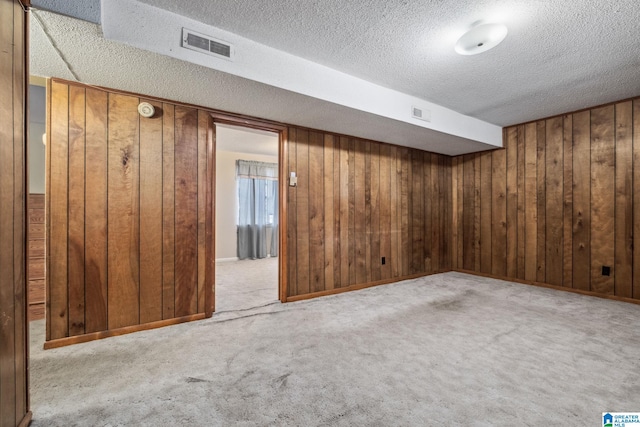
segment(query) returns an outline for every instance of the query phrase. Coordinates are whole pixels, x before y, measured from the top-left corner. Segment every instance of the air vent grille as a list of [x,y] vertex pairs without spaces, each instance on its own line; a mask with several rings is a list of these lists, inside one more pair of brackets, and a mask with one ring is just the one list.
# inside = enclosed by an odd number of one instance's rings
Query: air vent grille
[[201,37],[191,33],[188,33],[187,38],[187,43],[189,46],[204,50],[209,50],[209,46],[210,42],[209,40],[203,37]]
[[230,58],[231,54],[231,47],[228,45],[211,40],[209,50],[213,53],[219,55],[221,55],[225,57]]
[[230,44],[221,40],[216,39],[206,35],[198,33],[188,29],[184,28],[182,30],[182,47],[228,60],[233,60],[234,52],[233,46]]
[[428,122],[432,121],[431,120],[431,111],[423,108],[412,106],[412,117],[421,120]]

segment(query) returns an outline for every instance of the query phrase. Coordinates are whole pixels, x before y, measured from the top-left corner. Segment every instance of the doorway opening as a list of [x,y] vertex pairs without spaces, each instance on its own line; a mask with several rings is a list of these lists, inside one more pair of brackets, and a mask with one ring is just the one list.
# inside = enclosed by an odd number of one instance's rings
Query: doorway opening
[[216,180],[215,214],[216,222],[215,245],[216,262],[215,287],[215,312],[222,312],[248,309],[267,305],[278,301],[280,297],[279,269],[280,259],[280,193],[279,158],[280,134],[274,131],[240,126],[233,124],[215,122]]
[[28,124],[29,131],[27,139],[28,159],[28,176],[27,247],[28,319],[31,321],[45,319],[45,248],[46,244],[45,221],[45,179],[46,99],[46,79],[31,75],[29,79]]

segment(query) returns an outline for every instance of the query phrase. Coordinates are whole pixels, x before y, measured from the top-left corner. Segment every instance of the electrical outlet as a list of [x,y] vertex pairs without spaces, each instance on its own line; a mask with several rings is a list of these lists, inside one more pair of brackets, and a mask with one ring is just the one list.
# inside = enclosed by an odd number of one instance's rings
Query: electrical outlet
[[609,266],[602,266],[602,276],[610,276],[611,274],[611,267]]
[[382,265],[385,265],[386,263],[386,257],[382,257],[381,260]]

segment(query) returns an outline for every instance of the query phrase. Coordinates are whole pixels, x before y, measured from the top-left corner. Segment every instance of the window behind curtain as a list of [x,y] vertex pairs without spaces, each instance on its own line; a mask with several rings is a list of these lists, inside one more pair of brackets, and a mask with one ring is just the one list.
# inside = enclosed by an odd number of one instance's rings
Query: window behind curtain
[[[238,230],[237,252],[240,259],[253,258],[264,258],[269,254],[273,256],[277,255],[278,205],[278,187],[277,183],[278,169],[277,164],[253,161],[237,160],[236,165],[236,172],[238,187],[238,216],[237,220]],[[267,249],[267,233],[271,233],[271,248]]]

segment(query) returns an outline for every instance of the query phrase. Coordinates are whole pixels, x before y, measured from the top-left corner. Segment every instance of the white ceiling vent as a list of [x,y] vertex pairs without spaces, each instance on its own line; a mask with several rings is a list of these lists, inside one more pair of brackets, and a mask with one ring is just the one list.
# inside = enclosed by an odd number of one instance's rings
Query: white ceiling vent
[[421,120],[428,122],[431,122],[431,114],[430,110],[413,106],[412,107],[412,117]]
[[228,60],[234,60],[234,47],[229,43],[182,27],[182,47]]

